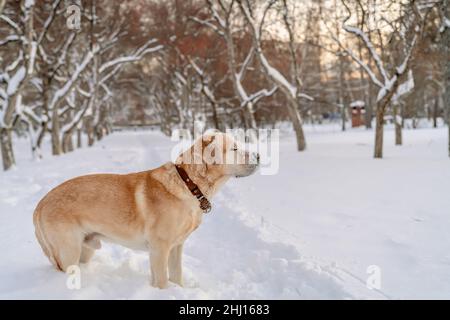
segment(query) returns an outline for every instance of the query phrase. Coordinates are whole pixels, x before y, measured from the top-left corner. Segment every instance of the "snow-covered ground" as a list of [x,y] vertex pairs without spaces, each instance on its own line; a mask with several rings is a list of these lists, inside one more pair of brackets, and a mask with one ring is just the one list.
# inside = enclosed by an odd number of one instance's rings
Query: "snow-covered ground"
[[[405,146],[394,147],[392,130],[386,131],[385,160],[372,160],[373,132],[357,129],[343,133],[333,126],[311,127],[307,127],[308,149],[305,153],[296,153],[294,137],[288,133],[282,134],[279,174],[272,176],[255,175],[244,179],[231,180],[213,201],[213,212],[205,217],[202,226],[187,240],[184,258],[185,289],[172,285],[165,291],[148,286],[148,254],[105,243],[89,265],[82,265],[81,290],[69,290],[66,285],[67,275],[54,271],[35,240],[32,216],[35,205],[50,189],[67,179],[79,175],[96,172],[126,173],[156,167],[168,160],[173,142],[158,132],[122,132],[111,135],[95,146],[58,157],[50,157],[38,162],[30,161],[27,140],[17,142],[18,168],[0,175],[0,295],[2,299],[28,298],[87,299],[123,298],[130,299],[230,299],[239,298],[336,299],[359,298],[379,299],[392,298],[450,298],[450,160],[446,153],[447,133],[444,128],[411,130],[404,131]],[[369,290],[366,285],[369,265],[379,269],[380,290]]]

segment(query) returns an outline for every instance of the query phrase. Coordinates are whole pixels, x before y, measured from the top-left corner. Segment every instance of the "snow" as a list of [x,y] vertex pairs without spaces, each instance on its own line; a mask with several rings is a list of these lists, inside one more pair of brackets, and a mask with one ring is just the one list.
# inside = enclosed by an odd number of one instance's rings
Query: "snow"
[[365,102],[361,100],[358,100],[354,101],[350,103],[350,107],[363,107],[365,106]]
[[26,8],[30,8],[30,7],[34,6],[35,2],[34,0],[25,0],[25,6]]
[[3,40],[0,40],[0,45],[3,45],[9,43],[7,42],[18,41],[20,39],[19,36],[15,35],[11,35],[4,37]]
[[393,87],[397,80],[397,75],[394,75],[392,78],[387,81],[384,85],[378,92],[376,101],[378,102],[382,100],[387,94],[388,92],[392,90]]
[[28,69],[28,73],[29,75],[33,74],[34,70],[35,63],[37,50],[37,43],[36,41],[32,41],[31,43],[31,47],[29,60]]
[[17,90],[20,84],[24,79],[26,74],[26,70],[25,67],[22,66],[18,68],[18,69],[14,75],[9,81],[8,83],[7,92],[8,96],[12,96]]
[[[231,180],[212,202],[213,210],[187,241],[184,256],[185,289],[172,284],[165,290],[151,288],[148,283],[148,254],[105,243],[88,265],[82,265],[81,290],[70,290],[66,287],[67,275],[53,270],[34,237],[32,214],[38,201],[53,187],[71,177],[96,172],[126,173],[155,167],[167,161],[174,142],[157,132],[117,132],[92,147],[58,157],[48,157],[41,161],[31,161],[28,140],[16,139],[17,169],[0,173],[0,227],[0,299],[26,298],[37,299],[235,299],[243,298],[332,299],[363,298],[375,299],[430,298],[450,298],[449,208],[450,168],[446,148],[447,130],[427,128],[404,131],[405,146],[394,147],[394,131],[388,126],[385,137],[385,160],[372,160],[373,132],[362,129],[339,132],[339,126],[324,125],[320,127],[305,126],[309,149],[302,153],[295,151],[295,139],[291,129],[283,127],[281,133],[280,172],[272,176],[255,175],[247,178]],[[366,287],[369,271],[377,267],[381,270],[380,288],[371,290]],[[44,147],[49,149],[51,144],[47,140]]]
[[396,103],[400,97],[411,91],[414,87],[415,86],[413,74],[411,69],[408,72],[408,79],[403,83],[399,85],[396,92],[393,97],[393,102]]
[[314,98],[307,94],[303,93],[300,93],[299,92],[298,97],[306,99],[310,101],[314,101]]

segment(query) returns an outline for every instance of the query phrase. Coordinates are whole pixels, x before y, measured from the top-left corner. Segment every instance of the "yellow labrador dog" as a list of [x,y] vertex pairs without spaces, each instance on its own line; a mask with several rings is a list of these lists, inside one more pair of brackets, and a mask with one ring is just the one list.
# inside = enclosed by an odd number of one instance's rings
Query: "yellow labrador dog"
[[209,200],[229,178],[247,176],[255,172],[259,163],[259,155],[240,146],[232,136],[221,132],[209,132],[194,142],[193,146],[181,154],[174,163],[169,162],[156,169],[123,175],[113,174],[96,174],[78,177],[61,184],[49,192],[36,207],[33,219],[37,238],[45,254],[58,270],[66,271],[69,266],[88,262],[96,250],[101,247],[101,240],[106,240],[134,249],[149,250],[153,287],[166,288],[169,280],[182,286],[182,253],[184,240],[201,224],[203,214],[211,209]]

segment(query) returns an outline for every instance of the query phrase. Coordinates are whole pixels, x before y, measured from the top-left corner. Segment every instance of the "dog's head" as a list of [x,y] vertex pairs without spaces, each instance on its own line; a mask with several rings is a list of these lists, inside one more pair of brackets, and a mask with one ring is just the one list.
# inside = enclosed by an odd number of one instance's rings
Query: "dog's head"
[[258,168],[260,159],[257,152],[249,150],[248,145],[239,142],[231,135],[214,130],[206,132],[201,138],[197,139],[191,147],[179,156],[176,162],[180,164],[187,164],[195,166],[204,174],[216,176],[225,176],[244,177],[253,174]]

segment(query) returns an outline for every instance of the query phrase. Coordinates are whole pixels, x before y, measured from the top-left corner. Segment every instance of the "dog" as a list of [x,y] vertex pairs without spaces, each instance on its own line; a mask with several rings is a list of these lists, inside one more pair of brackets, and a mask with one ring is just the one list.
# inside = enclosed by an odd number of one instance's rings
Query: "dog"
[[183,287],[182,270],[183,245],[188,236],[200,225],[204,214],[211,208],[209,201],[230,177],[242,177],[251,175],[256,171],[259,164],[259,154],[248,151],[231,135],[216,131],[206,133],[195,141],[191,147],[179,155],[175,162],[168,162],[153,170],[122,175],[116,174],[95,174],[78,177],[67,181],[53,189],[38,203],[33,216],[36,237],[45,254],[56,269],[65,272],[70,266],[88,262],[94,254],[95,250],[100,249],[102,240],[119,244],[132,249],[145,250],[149,252],[152,286],[165,289],[170,281]]

